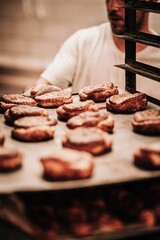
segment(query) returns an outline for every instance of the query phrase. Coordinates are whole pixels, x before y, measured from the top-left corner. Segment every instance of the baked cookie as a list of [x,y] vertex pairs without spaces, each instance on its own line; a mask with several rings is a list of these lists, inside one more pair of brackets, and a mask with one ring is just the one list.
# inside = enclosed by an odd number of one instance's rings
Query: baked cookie
[[133,130],[136,132],[148,135],[160,135],[160,111],[158,110],[153,109],[149,109],[147,110],[135,113],[133,117],[132,122]]
[[53,126],[57,124],[58,122],[56,118],[52,118],[45,116],[31,116],[27,117],[23,117],[18,119],[14,121],[14,127],[21,128],[26,128],[40,126]]
[[129,94],[131,93],[127,93],[123,94],[119,94],[112,96],[106,100],[106,106],[109,111],[120,113],[132,113],[141,110],[146,109],[147,105],[147,99],[145,94],[141,93]]
[[158,142],[145,146],[141,147],[135,152],[134,157],[134,161],[135,165],[136,165],[142,168],[147,169],[151,169],[149,170],[156,169],[160,169],[160,142]]
[[41,160],[44,170],[44,177],[49,180],[53,181],[68,180],[72,180],[90,178],[92,174],[94,165],[92,156],[88,153],[85,152],[68,149],[59,149],[61,150],[56,150],[51,154],[47,156],[42,157]]
[[0,172],[10,171],[15,170],[20,167],[21,167],[22,163],[23,156],[22,155],[19,151],[12,149],[8,148],[0,147]]
[[111,96],[119,93],[118,89],[113,83],[109,82],[107,82],[107,83],[94,86],[89,86],[85,87],[81,90],[79,92],[79,96],[81,101],[86,101],[84,100],[90,99],[94,100],[96,102],[100,102],[104,101],[109,97]]
[[5,137],[3,133],[2,133],[0,129],[0,145],[4,145],[3,144],[5,140]]
[[0,96],[0,111],[2,112],[4,112],[8,109],[14,106],[19,105],[23,105],[36,106],[37,104],[35,100],[29,97],[24,96],[20,94],[2,94],[4,95]]
[[36,96],[35,99],[37,103],[39,106],[48,107],[57,107],[66,103],[72,103],[73,101],[72,94],[71,96],[71,91],[67,90],[69,89],[64,89],[66,90],[57,91],[49,93],[44,94],[39,96]]
[[34,107],[23,105],[19,106],[15,106],[7,110],[4,114],[5,122],[10,125],[12,125],[15,120],[21,118],[21,117],[32,116],[47,116],[49,115],[47,111],[45,109],[37,107]]
[[26,117],[18,119],[14,122],[15,129],[12,129],[12,137],[17,140],[31,142],[35,142],[48,140],[53,138],[55,129],[54,128],[53,126],[57,124],[57,119],[54,118],[52,119],[49,118],[44,116],[37,116],[33,117]]
[[58,117],[62,120],[68,120],[68,119],[81,113],[87,111],[98,111],[99,109],[96,105],[94,101],[90,100],[88,100],[84,102],[78,102],[74,103],[66,104],[63,105],[58,107],[57,109],[57,113]]
[[85,128],[92,127],[96,127],[101,129],[107,132],[112,133],[114,125],[114,121],[112,117],[106,112],[102,111],[95,112],[85,111],[87,112],[82,113],[77,116],[75,116],[71,118],[67,121],[67,126],[72,129],[74,128],[81,127],[87,127]]
[[38,126],[26,128],[16,128],[12,129],[12,138],[13,138],[20,141],[31,142],[36,142],[49,140],[53,138],[55,129],[51,126],[47,126],[43,125],[44,126]]
[[62,145],[69,148],[86,151],[89,152],[94,155],[99,155],[105,152],[107,152],[111,150],[112,143],[110,138],[108,134],[100,129],[92,127],[93,128],[88,128],[80,127],[73,130],[68,131],[64,136],[62,140]]

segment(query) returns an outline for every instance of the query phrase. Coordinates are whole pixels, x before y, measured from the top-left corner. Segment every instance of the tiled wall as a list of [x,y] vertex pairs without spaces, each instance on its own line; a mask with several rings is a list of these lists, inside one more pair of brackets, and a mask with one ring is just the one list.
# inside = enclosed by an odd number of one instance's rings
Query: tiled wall
[[0,0],[0,65],[6,65],[16,67],[23,67],[36,69],[40,69],[45,67],[56,53],[63,41],[72,33],[79,28],[86,27],[103,22],[106,18],[105,0],[29,0]]
[[[23,68],[23,67],[35,69],[41,69],[45,67],[56,53],[63,41],[72,33],[79,28],[86,27],[96,24],[98,24],[106,20],[105,0],[32,0],[0,0],[0,65],[3,65]],[[158,28],[158,25],[159,17],[156,22],[154,17],[151,22]]]

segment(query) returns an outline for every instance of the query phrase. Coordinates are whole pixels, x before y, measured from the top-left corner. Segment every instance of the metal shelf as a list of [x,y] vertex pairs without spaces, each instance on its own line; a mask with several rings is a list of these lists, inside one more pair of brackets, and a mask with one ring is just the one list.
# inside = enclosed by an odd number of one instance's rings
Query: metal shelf
[[155,47],[160,48],[160,41],[159,36],[146,33],[139,32],[135,31],[137,32],[130,33],[126,32],[126,34],[122,36],[121,37],[125,39],[130,41],[137,42],[147,45]]
[[[144,77],[150,78],[151,80],[160,82],[160,69],[156,67],[141,63],[141,62],[136,61],[136,43],[140,43],[146,45],[152,46],[158,48],[160,48],[160,36],[142,32],[137,31],[136,28],[136,10],[141,10],[139,11],[147,12],[160,13],[160,3],[156,2],[152,2],[139,0],[125,0],[123,6],[118,6],[125,9],[125,32],[124,36],[122,36],[125,40],[125,64],[117,65],[117,67],[118,67],[125,70],[125,89],[128,91],[133,93],[137,91],[136,86],[136,74],[138,74]],[[160,100],[152,97],[148,95],[148,100],[155,104],[160,105]]]
[[160,82],[160,69],[152,66],[135,61],[129,60],[127,60],[127,63],[119,65],[115,65],[115,66],[120,68],[131,72],[154,80]]
[[160,3],[150,2],[143,1],[139,0],[128,0],[126,4],[123,6],[119,6],[117,7],[124,8],[132,10],[141,10],[147,12],[160,13]]

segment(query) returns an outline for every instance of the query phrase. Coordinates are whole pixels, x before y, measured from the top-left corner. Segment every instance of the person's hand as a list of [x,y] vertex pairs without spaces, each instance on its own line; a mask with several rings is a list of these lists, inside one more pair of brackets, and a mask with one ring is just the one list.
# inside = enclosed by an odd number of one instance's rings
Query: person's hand
[[24,96],[33,97],[45,94],[45,93],[56,92],[54,91],[58,91],[62,90],[58,87],[52,85],[48,85],[39,83],[40,84],[37,84],[34,86],[26,90],[23,94]]

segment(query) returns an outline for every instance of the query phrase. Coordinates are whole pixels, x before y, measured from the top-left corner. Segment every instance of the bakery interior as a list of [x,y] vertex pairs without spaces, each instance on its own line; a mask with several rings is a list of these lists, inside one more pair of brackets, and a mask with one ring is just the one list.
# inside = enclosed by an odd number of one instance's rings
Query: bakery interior
[[[60,142],[58,138],[62,136],[65,130],[64,122],[59,123],[56,144],[51,141],[36,143],[22,143],[12,139],[10,135],[11,127],[5,126],[3,114],[1,114],[0,129],[6,133],[5,145],[18,149],[24,152],[26,164],[22,172],[10,174],[0,174],[0,240],[26,240],[83,239],[94,240],[98,239],[115,240],[160,240],[160,171],[143,171],[132,166],[132,154],[141,142],[150,145],[153,141],[160,142],[160,136],[138,136],[132,133],[130,124],[127,120],[132,118],[131,114],[126,116],[114,115],[115,123],[119,122],[114,131],[116,144],[124,143],[125,149],[121,150],[119,146],[114,147],[111,155],[106,154],[109,168],[105,165],[105,156],[96,157],[96,177],[90,180],[79,180],[50,183],[43,181],[40,174],[41,167],[33,162],[41,150],[45,155],[54,145],[59,146]],[[0,0],[0,95],[4,94],[17,93],[21,94],[26,86],[31,84],[37,80],[40,74],[51,61],[65,40],[78,29],[97,25],[106,21],[107,17],[104,0],[8,0]],[[151,13],[149,26],[160,35],[160,13]],[[155,98],[159,101],[160,83],[157,81]],[[159,110],[159,106],[151,102],[151,107]],[[123,164],[117,160],[118,155],[120,160],[125,159]],[[32,174],[29,178],[27,169]],[[127,130],[123,129],[126,124]],[[111,165],[113,159],[115,164]],[[99,106],[103,107],[100,102]]]

